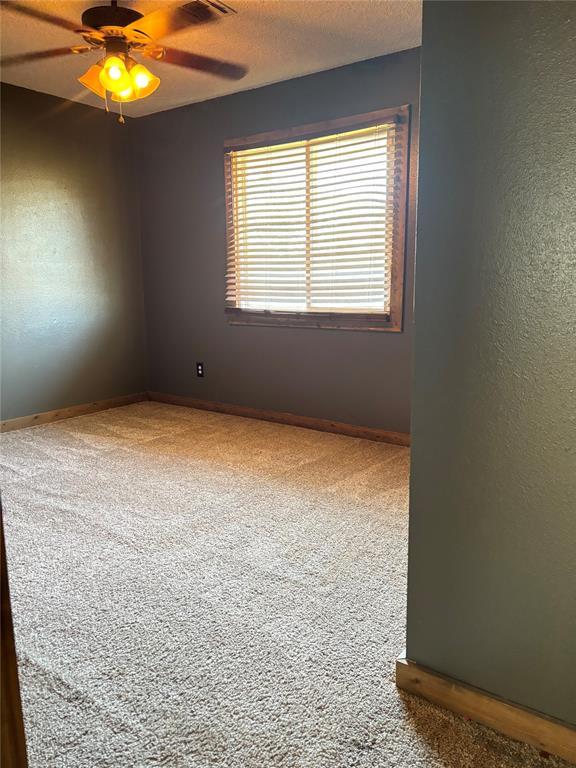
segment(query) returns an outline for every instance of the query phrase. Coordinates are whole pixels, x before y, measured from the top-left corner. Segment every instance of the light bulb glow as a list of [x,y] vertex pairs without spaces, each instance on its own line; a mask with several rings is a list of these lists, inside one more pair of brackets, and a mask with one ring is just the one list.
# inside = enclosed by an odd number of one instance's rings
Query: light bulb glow
[[134,81],[137,87],[141,89],[145,88],[150,82],[150,78],[144,73],[140,72],[135,76]]
[[108,68],[108,76],[113,80],[118,80],[121,78],[122,74],[120,67],[114,65]]
[[157,89],[160,84],[160,79],[148,70],[143,64],[136,63],[130,68],[129,72],[134,89],[135,89],[137,98],[144,98],[152,94]]
[[131,79],[123,59],[118,56],[109,56],[105,61],[102,69],[100,73],[100,81],[104,88],[114,94],[117,94],[131,87]]

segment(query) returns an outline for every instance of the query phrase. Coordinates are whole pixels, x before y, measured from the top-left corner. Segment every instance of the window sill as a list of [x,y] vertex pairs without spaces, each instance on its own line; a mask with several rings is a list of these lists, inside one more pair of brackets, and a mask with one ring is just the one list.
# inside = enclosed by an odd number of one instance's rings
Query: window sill
[[394,320],[390,315],[380,314],[346,313],[308,313],[242,310],[234,308],[226,308],[228,323],[232,325],[272,326],[361,331],[394,332],[402,332],[401,322]]

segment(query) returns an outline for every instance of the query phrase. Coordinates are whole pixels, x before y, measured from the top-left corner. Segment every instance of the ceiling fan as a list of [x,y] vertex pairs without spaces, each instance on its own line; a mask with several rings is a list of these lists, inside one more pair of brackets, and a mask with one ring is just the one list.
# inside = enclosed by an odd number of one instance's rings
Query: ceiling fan
[[2,7],[81,35],[86,44],[9,56],[0,59],[0,65],[5,66],[97,50],[103,51],[105,55],[78,79],[80,83],[106,101],[109,93],[112,100],[121,104],[145,98],[158,88],[161,80],[130,55],[132,51],[154,60],[234,80],[242,78],[248,72],[245,67],[229,62],[165,46],[158,43],[161,38],[192,26],[214,22],[224,15],[237,12],[220,0],[194,0],[178,7],[164,8],[145,15],[131,8],[118,6],[118,0],[112,0],[110,5],[91,7],[82,14],[80,27],[69,20],[11,0],[3,0]]

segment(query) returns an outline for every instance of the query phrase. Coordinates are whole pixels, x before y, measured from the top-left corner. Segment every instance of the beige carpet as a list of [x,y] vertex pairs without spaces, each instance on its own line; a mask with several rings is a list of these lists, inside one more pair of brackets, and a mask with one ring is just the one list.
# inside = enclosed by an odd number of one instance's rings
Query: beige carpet
[[211,768],[528,768],[566,765],[398,691],[394,684],[394,659],[403,649],[406,579],[408,449],[345,437],[153,403],[144,403],[2,436],[2,480],[9,562],[31,768]]

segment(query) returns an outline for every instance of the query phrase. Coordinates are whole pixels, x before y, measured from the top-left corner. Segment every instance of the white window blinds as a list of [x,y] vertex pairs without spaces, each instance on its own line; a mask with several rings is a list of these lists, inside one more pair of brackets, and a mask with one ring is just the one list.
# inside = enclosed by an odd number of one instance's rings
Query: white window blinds
[[227,180],[228,246],[226,307],[256,312],[390,314],[395,252],[403,248],[405,204],[406,121],[396,114],[377,124],[320,136],[230,151],[226,155]]

